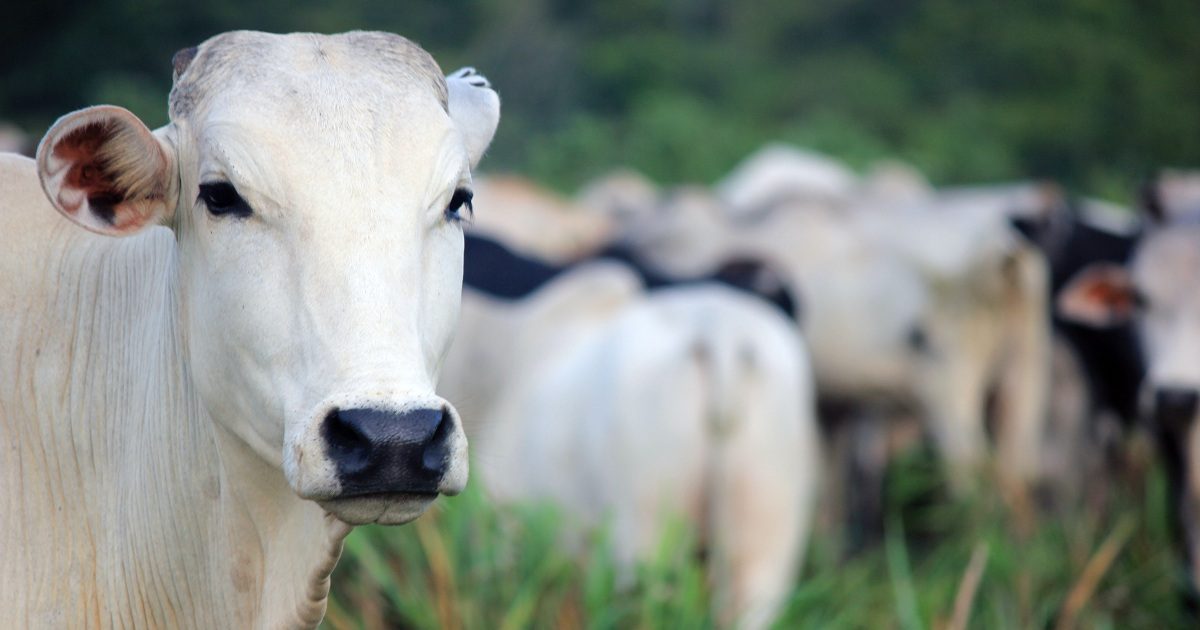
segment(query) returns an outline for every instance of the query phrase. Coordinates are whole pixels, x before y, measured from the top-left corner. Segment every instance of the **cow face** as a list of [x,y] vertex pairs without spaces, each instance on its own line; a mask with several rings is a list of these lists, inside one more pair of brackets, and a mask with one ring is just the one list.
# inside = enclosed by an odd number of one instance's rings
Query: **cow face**
[[378,33],[280,36],[239,32],[218,36],[176,57],[176,80],[171,97],[171,125],[152,133],[126,110],[94,107],[65,117],[50,130],[38,154],[44,185],[54,204],[71,220],[103,234],[128,235],[154,223],[173,228],[178,244],[179,320],[190,380],[207,412],[222,429],[281,470],[300,497],[315,500],[346,522],[403,522],[416,517],[438,493],[457,493],[467,476],[466,442],[456,410],[433,393],[439,368],[455,327],[461,288],[463,237],[460,222],[471,210],[471,168],[488,144],[498,120],[498,99],[482,78],[467,70],[445,80],[430,56],[403,37]]
[[1129,267],[1098,263],[1084,269],[1071,280],[1058,296],[1057,311],[1072,321],[1099,328],[1136,322],[1148,371],[1142,386],[1142,404],[1158,435],[1173,489],[1176,513],[1195,584],[1200,584],[1200,426],[1197,422],[1200,403],[1200,225],[1186,222],[1159,222],[1150,228],[1139,244]]

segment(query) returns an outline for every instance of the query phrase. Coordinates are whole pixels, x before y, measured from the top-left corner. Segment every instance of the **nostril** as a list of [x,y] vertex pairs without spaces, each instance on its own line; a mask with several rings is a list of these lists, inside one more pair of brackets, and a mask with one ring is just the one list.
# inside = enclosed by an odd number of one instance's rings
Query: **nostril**
[[339,462],[339,466],[348,471],[358,470],[368,466],[371,447],[370,438],[362,433],[358,426],[344,417],[340,410],[334,409],[327,414],[322,429],[323,437],[328,448],[331,459]]
[[448,445],[452,425],[452,421],[449,416],[449,411],[443,408],[438,425],[430,439],[427,443],[422,458],[422,464],[426,471],[439,474],[443,474],[447,470],[449,458]]

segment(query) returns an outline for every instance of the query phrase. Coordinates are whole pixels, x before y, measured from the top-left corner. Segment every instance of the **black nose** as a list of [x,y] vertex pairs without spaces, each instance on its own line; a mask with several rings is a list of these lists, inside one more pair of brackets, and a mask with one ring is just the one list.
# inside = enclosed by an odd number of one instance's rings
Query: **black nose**
[[342,491],[341,498],[382,493],[437,493],[439,485],[449,465],[449,440],[453,423],[446,409],[420,409],[398,412],[366,408],[352,409],[335,409],[326,416],[322,430],[327,454],[335,464]]
[[1195,416],[1200,398],[1200,390],[1182,387],[1162,387],[1155,390],[1154,405],[1154,417],[1161,429],[1173,432],[1184,430],[1188,427]]

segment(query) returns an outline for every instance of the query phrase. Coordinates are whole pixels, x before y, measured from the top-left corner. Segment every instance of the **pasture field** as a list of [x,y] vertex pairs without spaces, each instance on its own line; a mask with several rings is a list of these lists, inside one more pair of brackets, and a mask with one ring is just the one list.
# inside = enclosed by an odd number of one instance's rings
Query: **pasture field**
[[[993,495],[983,492],[971,498],[950,499],[941,485],[933,454],[917,451],[892,464],[886,495],[886,524],[882,541],[846,559],[834,532],[819,530],[812,538],[803,573],[777,626],[781,628],[1136,628],[1194,628],[1200,621],[1186,610],[1180,597],[1184,576],[1171,550],[1164,474],[1155,466],[1109,485],[1106,498],[1083,507],[1044,512],[1029,527]],[[534,506],[500,510],[489,507],[477,482],[463,495],[445,500],[413,524],[397,528],[363,527],[351,534],[333,580],[333,592],[324,628],[712,628],[702,562],[682,527],[665,541],[655,561],[640,568],[632,584],[619,586],[601,534],[576,553],[557,541],[557,517],[549,508]]]

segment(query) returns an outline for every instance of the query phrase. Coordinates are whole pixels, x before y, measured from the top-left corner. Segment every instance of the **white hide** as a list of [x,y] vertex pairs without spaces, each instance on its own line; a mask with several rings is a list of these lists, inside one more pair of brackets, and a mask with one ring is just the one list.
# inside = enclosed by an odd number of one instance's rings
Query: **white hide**
[[855,194],[855,205],[884,206],[908,205],[924,202],[933,197],[935,191],[927,179],[912,165],[898,161],[887,160],[873,164],[869,172],[863,177]]
[[1146,385],[1153,388],[1178,387],[1200,390],[1200,290],[1200,274],[1194,270],[1200,269],[1200,224],[1172,224],[1151,229],[1139,244],[1131,266],[1131,280],[1143,303],[1138,322],[1147,364]]
[[1173,221],[1196,221],[1200,216],[1200,171],[1167,169],[1159,173],[1153,184],[1153,196],[1162,219]]
[[656,213],[647,213],[621,230],[628,244],[650,265],[677,274],[697,273],[730,256],[752,256],[775,264],[801,298],[803,333],[809,344],[818,391],[831,396],[854,399],[883,399],[917,404],[945,455],[957,484],[967,482],[986,456],[984,413],[990,387],[1001,387],[1000,463],[1007,478],[1030,480],[1036,476],[1038,435],[1046,403],[1045,379],[1049,361],[1049,323],[1045,305],[1046,263],[1031,246],[1017,239],[995,200],[974,209],[953,203],[905,203],[896,208],[818,203],[806,199],[784,203],[750,221],[726,221],[719,202],[701,189],[686,189],[669,196]]
[[[435,62],[414,44],[392,34],[355,32],[336,36],[239,32],[214,37],[177,63],[169,125],[152,133],[125,109],[99,106],[63,117],[46,135],[37,162],[0,155],[0,434],[0,611],[13,627],[315,627],[324,612],[330,576],[351,523],[409,521],[423,511],[433,496],[401,494],[342,499],[316,425],[332,405],[365,404],[393,410],[447,404],[433,390],[456,321],[461,283],[463,232],[444,210],[455,188],[465,186],[498,121],[498,101],[485,86],[468,103],[452,78],[448,91]],[[200,182],[229,181],[254,211],[247,217],[215,216],[197,196]],[[450,464],[438,491],[455,493],[467,482],[466,439],[451,409]]]
[[656,206],[659,192],[657,187],[650,179],[638,172],[628,168],[619,168],[600,178],[589,183],[580,190],[576,197],[577,203],[586,210],[604,215],[618,224],[625,223],[644,213],[652,212]]
[[768,144],[744,160],[728,175],[716,185],[715,190],[731,220],[741,221],[770,210],[782,203],[795,203],[808,202],[839,205],[849,202],[858,184],[858,177],[844,165],[827,156],[784,144]]
[[500,501],[549,500],[562,507],[568,523],[585,530],[609,523],[618,563],[628,573],[636,561],[652,558],[672,517],[683,517],[699,530],[709,547],[718,616],[746,627],[765,627],[779,611],[791,589],[804,552],[815,499],[819,460],[812,388],[803,343],[782,317],[761,303],[721,287],[682,288],[641,296],[634,279],[617,266],[575,271],[519,304],[505,304],[469,293],[464,298],[462,331],[448,359],[443,392],[480,414],[465,412],[475,451],[475,464],[491,496]]

